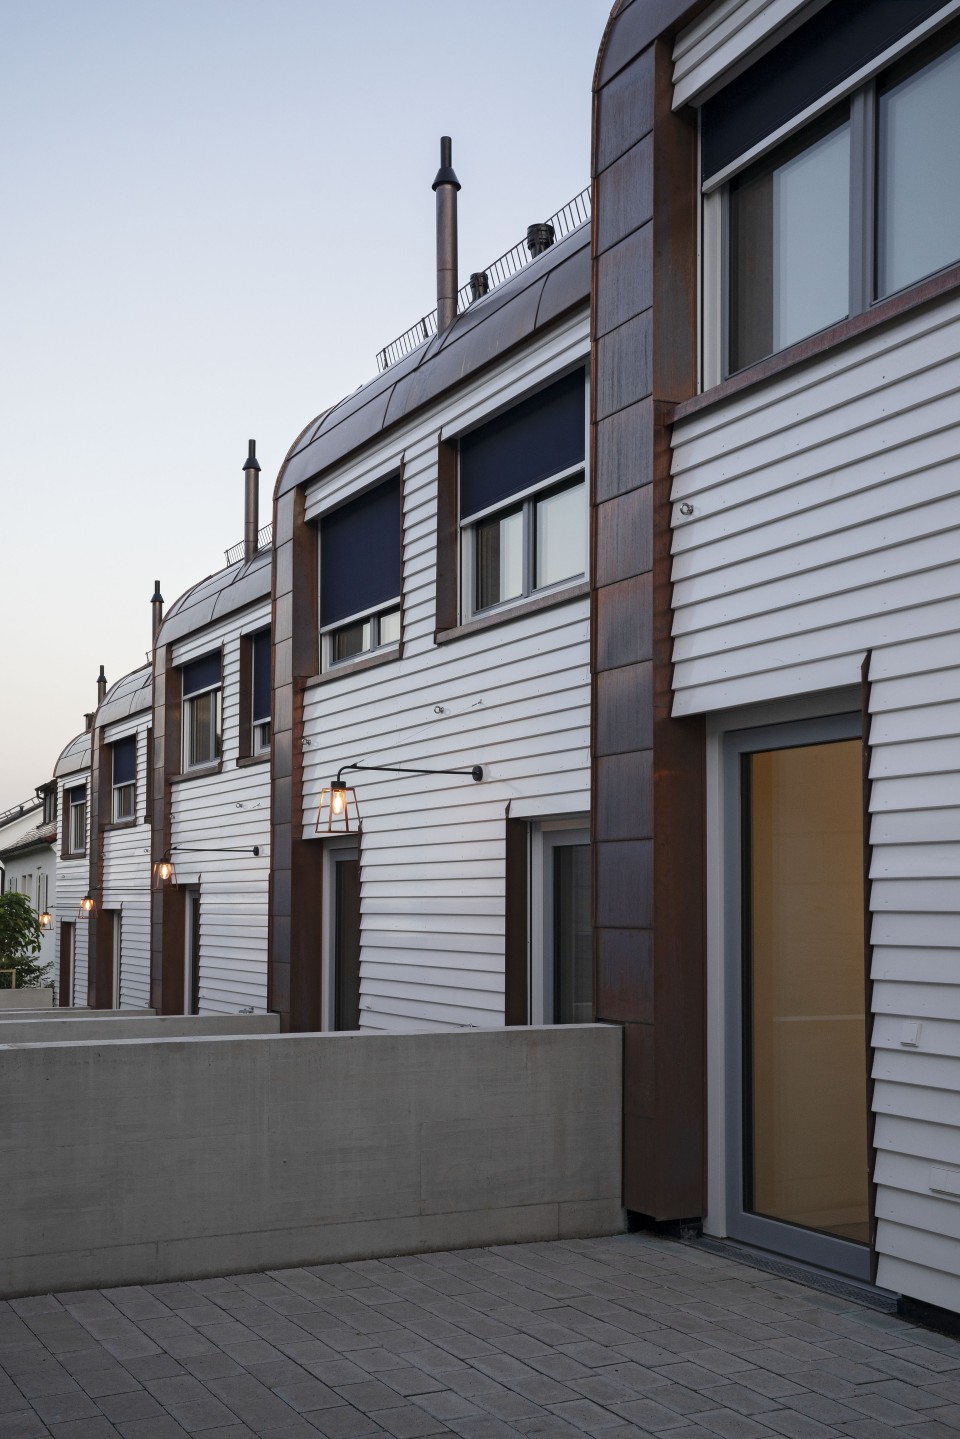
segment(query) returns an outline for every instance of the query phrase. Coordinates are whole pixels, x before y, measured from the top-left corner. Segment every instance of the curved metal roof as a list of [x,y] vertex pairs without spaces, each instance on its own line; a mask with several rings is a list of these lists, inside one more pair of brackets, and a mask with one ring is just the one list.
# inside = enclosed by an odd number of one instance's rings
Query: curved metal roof
[[280,472],[275,491],[276,498],[310,479],[547,326],[574,307],[589,301],[591,285],[590,224],[584,224],[534,259],[516,275],[473,304],[443,334],[432,339],[310,423],[294,443]]
[[83,770],[89,770],[91,753],[91,736],[89,732],[83,732],[70,741],[63,751],[58,759],[54,769],[54,777],[59,778],[73,774]]
[[156,642],[158,647],[169,644],[204,628],[216,621],[271,595],[271,571],[272,549],[267,548],[260,551],[252,558],[227,567],[201,581],[183,594],[171,605],[164,618]]
[[147,664],[125,676],[111,686],[96,713],[96,724],[98,728],[152,707],[152,666]]

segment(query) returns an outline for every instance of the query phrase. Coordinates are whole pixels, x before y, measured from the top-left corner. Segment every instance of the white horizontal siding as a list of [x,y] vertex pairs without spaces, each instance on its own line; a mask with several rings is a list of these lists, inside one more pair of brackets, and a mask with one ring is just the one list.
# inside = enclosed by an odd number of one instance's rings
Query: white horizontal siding
[[[120,1007],[149,1007],[150,999],[150,933],[151,831],[146,804],[148,767],[151,758],[148,753],[147,732],[152,722],[152,711],[148,710],[108,726],[103,739],[109,744],[132,735],[136,740],[136,762],[135,823],[106,830],[102,839],[103,875],[101,904],[105,909],[119,911],[121,916]],[[108,807],[113,803],[109,789],[101,801]]]
[[[955,298],[674,426],[674,713],[688,714],[856,683],[865,651],[953,633],[960,628],[960,303]],[[929,687],[933,703],[947,702],[946,679],[942,673]],[[907,695],[902,676],[877,674],[880,683],[901,681],[893,693]],[[694,506],[690,518],[680,515],[680,503]],[[889,725],[910,726],[903,715]]]
[[511,403],[588,353],[588,319],[584,313],[416,419],[307,490],[307,516],[312,518],[404,465],[404,654],[393,663],[310,687],[305,696],[304,745],[305,837],[312,837],[321,789],[347,761],[447,768],[485,767],[483,783],[452,776],[347,775],[358,791],[363,819],[361,854],[361,1028],[399,1032],[499,1025],[503,1022],[505,819],[509,802],[523,800],[526,814],[587,813],[589,806],[589,606],[586,598],[435,646],[437,443]]
[[[201,1013],[265,1012],[267,1001],[267,947],[270,817],[270,767],[268,763],[238,767],[240,700],[239,683],[240,637],[270,624],[270,602],[266,600],[177,643],[174,649],[174,664],[181,665],[223,645],[222,698],[222,769],[218,772],[185,779],[171,785],[171,835],[179,883],[198,887],[200,895],[200,947],[199,992]],[[248,849],[259,845],[260,855],[214,851]]]
[[876,651],[871,664],[871,896],[873,959],[873,1028],[877,1163],[878,1283],[944,1307],[960,1311],[960,1199],[938,1194],[936,1169],[955,1169],[960,1187],[960,810],[951,802],[960,769],[960,708],[950,697],[960,685],[960,657],[954,635],[934,640],[927,638]]

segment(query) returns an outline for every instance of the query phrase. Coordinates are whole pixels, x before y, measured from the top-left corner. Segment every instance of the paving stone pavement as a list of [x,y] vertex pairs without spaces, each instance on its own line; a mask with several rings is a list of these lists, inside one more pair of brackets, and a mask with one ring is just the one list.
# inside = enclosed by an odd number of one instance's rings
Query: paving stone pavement
[[416,1439],[451,1434],[463,1439],[628,1439],[647,1434],[677,1439],[955,1439],[960,1432],[960,1342],[876,1310],[686,1245],[644,1235],[512,1246],[302,1268],[188,1282],[58,1294],[0,1302],[0,1439],[166,1439],[189,1434],[208,1439]]

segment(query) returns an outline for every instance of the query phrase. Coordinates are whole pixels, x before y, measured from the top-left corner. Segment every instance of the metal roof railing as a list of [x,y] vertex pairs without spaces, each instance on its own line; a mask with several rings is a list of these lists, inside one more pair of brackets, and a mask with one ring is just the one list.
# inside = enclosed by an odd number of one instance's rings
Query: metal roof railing
[[0,826],[23,816],[34,812],[42,807],[42,802],[35,798],[10,807],[7,811],[0,813]]
[[[377,354],[378,370],[382,373],[437,334],[437,312],[436,307]],[[554,228],[554,241],[562,239],[590,219],[591,211],[591,190],[589,185],[546,222]],[[492,291],[519,272],[532,259],[527,250],[526,241],[521,241],[487,267],[483,273],[487,276],[487,292]],[[458,291],[457,313],[463,313],[476,298],[469,283]]]
[[[272,544],[273,527],[271,523],[261,528],[257,533],[258,551],[268,547]],[[244,541],[240,541],[225,551],[225,556],[228,566],[244,558]]]

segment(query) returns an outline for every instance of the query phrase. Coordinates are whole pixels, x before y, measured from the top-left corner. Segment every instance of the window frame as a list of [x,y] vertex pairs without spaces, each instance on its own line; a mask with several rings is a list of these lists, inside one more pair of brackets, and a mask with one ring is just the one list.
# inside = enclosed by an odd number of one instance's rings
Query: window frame
[[[75,858],[84,856],[87,851],[86,831],[87,827],[87,807],[88,799],[86,783],[65,787],[64,796],[64,858]],[[78,848],[75,844],[75,835],[78,828],[82,829],[81,842]],[[76,812],[82,811],[82,817],[78,825]],[[77,794],[82,794],[82,799],[78,802],[72,797]]]
[[[464,622],[498,613],[540,596],[562,591],[585,580],[588,574],[588,555],[584,544],[584,568],[575,574],[544,585],[536,585],[536,511],[538,503],[547,496],[578,488],[582,488],[584,520],[588,517],[587,468],[585,463],[576,465],[549,477],[466,520],[458,520],[459,535],[461,594],[460,612]],[[477,547],[480,527],[485,521],[517,511],[522,515],[522,572],[521,593],[486,605],[478,604],[477,586],[478,578]]]
[[[590,431],[591,370],[590,357],[587,353],[559,372],[550,374],[534,387],[512,398],[508,404],[482,416],[470,428],[451,438],[456,441],[456,523],[455,534],[457,586],[457,625],[509,616],[510,612],[539,598],[562,597],[568,591],[588,581],[590,574],[590,552],[586,538],[589,529]],[[584,376],[584,459],[511,494],[466,519],[462,518],[460,455],[459,440],[581,369]],[[578,573],[547,585],[536,586],[536,506],[548,491],[571,489],[578,483],[582,484],[583,498],[584,544],[583,567]],[[522,588],[520,594],[482,607],[477,604],[477,536],[479,527],[485,520],[521,509],[523,520],[522,555]],[[440,444],[450,445],[446,437]]]
[[[110,743],[111,783],[111,823],[120,825],[135,824],[137,819],[137,780],[138,752],[137,735],[125,736]],[[134,776],[132,780],[117,783],[114,778],[115,762],[115,746],[125,740],[133,740],[134,768]],[[130,791],[129,812],[122,814],[118,814],[118,804],[121,794],[126,791]]]
[[[215,655],[219,658],[220,672],[218,681],[192,691],[187,695],[182,694],[183,671],[196,660],[180,664],[181,684],[181,770],[184,774],[214,769],[222,763],[223,752],[222,700],[223,678],[223,657],[221,648],[196,657],[198,661]],[[215,696],[208,727],[213,753],[212,758],[192,759],[190,740],[194,704],[209,695]]]
[[[353,667],[398,656],[402,653],[404,624],[403,589],[404,579],[403,560],[406,489],[404,461],[403,457],[382,470],[372,482],[343,498],[315,517],[316,539],[317,597],[319,668],[320,676],[345,672]],[[386,487],[394,483],[399,487],[399,557],[400,587],[398,593],[328,623],[323,622],[323,526],[325,520],[332,520],[340,510],[359,504],[366,497],[373,498]],[[370,624],[370,643],[359,650],[339,658],[335,657],[336,635],[366,622]],[[383,618],[397,615],[399,633],[395,639],[381,641],[380,626]]]
[[[838,325],[855,320],[960,265],[960,256],[890,292],[879,294],[879,96],[892,72],[904,71],[893,82],[894,86],[960,46],[960,22],[955,11],[930,18],[861,68],[701,183],[699,212],[700,264],[700,391],[707,391],[741,376]],[[805,132],[814,131],[829,113],[849,105],[851,163],[849,197],[848,311],[825,327],[733,369],[730,364],[730,189],[733,181],[803,138]]]
[[[402,640],[403,628],[402,597],[397,597],[320,628],[320,653],[321,672],[337,671],[368,659],[372,656],[388,655],[392,652],[399,654]],[[371,642],[360,650],[340,658],[335,657],[335,638],[340,632],[368,622],[371,628]],[[396,639],[381,642],[379,633],[381,621],[386,617],[395,614],[398,619],[400,632]]]

